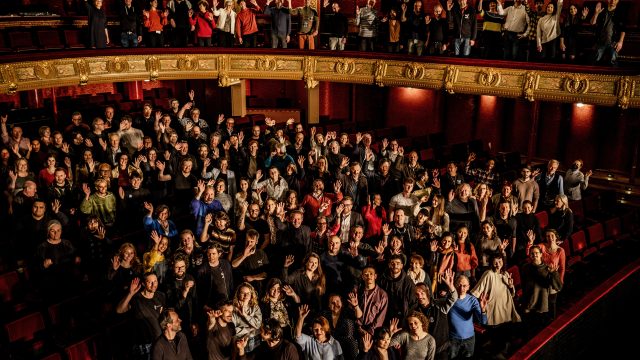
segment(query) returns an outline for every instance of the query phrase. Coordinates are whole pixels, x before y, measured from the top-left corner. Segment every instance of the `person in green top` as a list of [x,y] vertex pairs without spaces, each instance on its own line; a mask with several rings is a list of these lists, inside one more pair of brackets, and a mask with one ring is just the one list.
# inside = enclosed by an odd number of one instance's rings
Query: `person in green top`
[[112,192],[107,191],[108,187],[108,182],[104,179],[99,179],[94,182],[96,190],[92,195],[88,184],[83,184],[82,188],[85,196],[80,205],[80,211],[87,215],[94,215],[98,217],[106,227],[110,227],[114,225],[116,218],[116,199]]
[[[311,0],[305,0],[304,6],[289,10],[292,16],[299,16],[299,23],[298,42],[300,50],[305,48],[305,42],[308,42],[308,47],[311,51],[315,49],[315,38],[318,34],[319,22],[319,18],[316,10],[311,7]],[[291,1],[289,1],[289,5],[291,8]]]

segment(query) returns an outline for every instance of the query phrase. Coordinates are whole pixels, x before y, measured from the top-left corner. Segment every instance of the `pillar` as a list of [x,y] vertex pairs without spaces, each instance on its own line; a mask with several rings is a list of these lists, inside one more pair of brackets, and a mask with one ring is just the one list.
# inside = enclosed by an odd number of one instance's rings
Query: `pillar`
[[307,111],[307,124],[318,124],[320,120],[320,87],[319,85],[312,88],[307,88],[307,97],[308,101],[307,102],[308,106]]
[[238,83],[230,86],[231,90],[232,116],[245,116],[247,112],[246,101],[246,80],[240,80]]

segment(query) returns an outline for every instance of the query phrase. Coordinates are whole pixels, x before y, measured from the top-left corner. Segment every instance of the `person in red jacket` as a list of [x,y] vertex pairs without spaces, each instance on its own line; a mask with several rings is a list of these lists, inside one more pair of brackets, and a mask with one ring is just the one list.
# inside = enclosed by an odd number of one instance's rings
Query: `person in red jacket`
[[198,46],[202,47],[204,46],[208,47],[212,46],[212,37],[213,31],[216,27],[213,13],[208,8],[208,4],[206,0],[200,0],[198,3],[198,12],[194,13],[193,10],[189,10],[191,30],[196,32],[196,35]]
[[150,10],[143,10],[144,26],[148,29],[147,40],[147,47],[163,47],[163,28],[167,23],[167,18],[169,14],[168,10],[161,11],[157,9],[158,4],[158,0],[152,0],[150,3]]
[[240,0],[239,3],[241,9],[237,15],[235,24],[236,28],[235,32],[239,43],[243,47],[250,48],[256,48],[256,37],[258,30],[256,19],[256,13],[261,13],[261,9],[255,0],[249,0],[252,5],[252,8],[247,7],[247,0]]

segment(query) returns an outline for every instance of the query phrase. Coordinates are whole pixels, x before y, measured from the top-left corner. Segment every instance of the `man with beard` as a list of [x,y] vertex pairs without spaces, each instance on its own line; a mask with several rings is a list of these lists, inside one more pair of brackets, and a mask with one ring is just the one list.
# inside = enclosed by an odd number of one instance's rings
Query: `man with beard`
[[198,191],[195,197],[191,202],[191,213],[194,217],[196,225],[196,234],[199,239],[204,227],[204,222],[205,216],[209,213],[220,211],[224,211],[222,205],[218,200],[215,200],[215,191],[213,186],[207,185],[206,186],[204,180],[199,180],[197,184],[197,189]]
[[195,280],[192,275],[187,273],[187,260],[186,256],[178,253],[174,256],[173,267],[173,272],[167,278],[164,284],[167,298],[167,306],[175,309],[175,311],[185,323],[185,328],[190,330],[194,337],[197,332],[197,326],[194,317],[197,311],[196,298]]
[[386,316],[387,320],[394,318],[404,319],[411,309],[416,307],[418,303],[415,294],[415,286],[412,279],[403,271],[403,255],[391,255],[388,262],[389,271],[384,274],[380,281],[380,287],[388,294],[388,310]]
[[162,330],[162,335],[155,341],[151,355],[153,359],[182,360],[189,360],[193,359],[190,350],[186,336],[182,331],[181,323],[182,321],[177,312],[171,309],[167,309],[162,312],[158,321]]
[[340,190],[342,184],[338,181],[335,182],[334,187],[334,193],[330,193],[324,192],[324,181],[321,179],[314,179],[312,186],[312,193],[305,195],[305,196],[300,204],[300,208],[304,209],[305,223],[310,224],[321,215],[327,217],[331,216],[331,210],[334,203],[342,201],[342,194]]
[[231,360],[235,344],[234,340],[236,332],[235,326],[233,322],[233,315],[234,307],[232,301],[223,301],[218,305],[217,310],[211,310],[207,312],[208,318],[208,330],[206,344],[209,360]]

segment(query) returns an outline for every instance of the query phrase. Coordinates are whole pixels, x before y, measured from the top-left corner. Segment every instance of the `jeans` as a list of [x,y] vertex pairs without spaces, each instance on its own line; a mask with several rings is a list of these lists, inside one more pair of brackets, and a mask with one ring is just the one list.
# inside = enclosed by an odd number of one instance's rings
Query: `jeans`
[[198,37],[197,40],[198,46],[201,47],[211,47],[212,45],[212,38],[210,37]]
[[361,37],[360,40],[360,51],[374,51],[374,38],[372,37]]
[[429,44],[428,49],[428,54],[431,55],[442,55],[444,52],[443,47],[443,43],[441,42],[433,42]]
[[344,50],[346,39],[347,38],[341,37],[330,37],[329,40],[329,44],[330,50]]
[[279,35],[273,32],[271,34],[271,38],[272,48],[278,48],[280,44],[282,48],[287,48],[287,46],[286,35]]
[[136,33],[132,32],[122,32],[121,35],[121,42],[122,46],[126,48],[129,47],[137,47],[138,45],[138,37]]
[[470,40],[470,38],[457,38],[455,39],[454,40],[454,47],[455,55],[458,56],[462,55],[463,56],[469,56],[471,51]]
[[518,33],[509,31],[505,31],[503,41],[504,39],[504,43],[503,54],[504,60],[516,60],[520,57],[519,51],[520,53],[520,40],[518,37]]
[[417,39],[409,39],[408,42],[407,47],[409,56],[415,52],[418,56],[421,56],[424,48],[424,41]]
[[449,343],[449,358],[453,359],[459,356],[465,358],[469,358],[473,357],[474,353],[475,343],[475,335],[470,338],[466,339],[458,339],[450,338]]
[[604,59],[608,61],[608,65],[617,66],[617,58],[618,54],[615,49],[615,43],[612,44],[609,44],[598,46],[596,48],[594,63],[598,63]]

